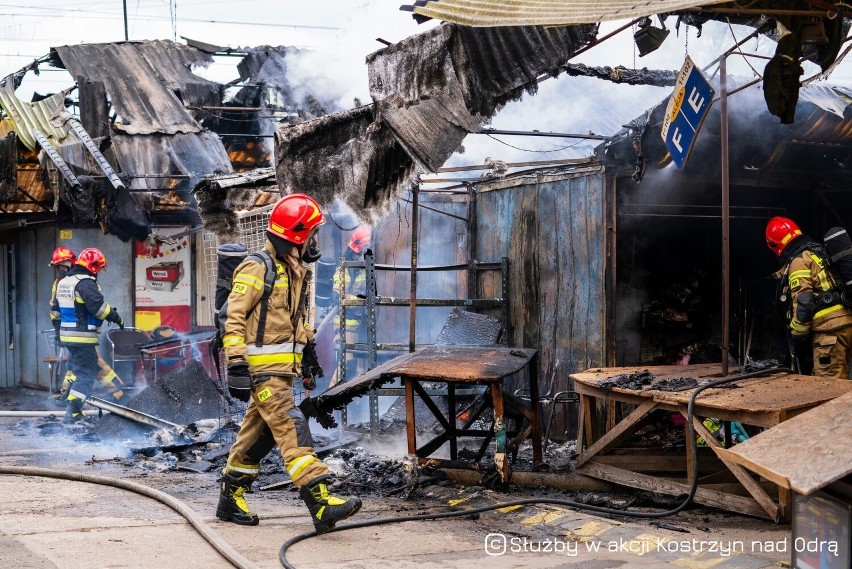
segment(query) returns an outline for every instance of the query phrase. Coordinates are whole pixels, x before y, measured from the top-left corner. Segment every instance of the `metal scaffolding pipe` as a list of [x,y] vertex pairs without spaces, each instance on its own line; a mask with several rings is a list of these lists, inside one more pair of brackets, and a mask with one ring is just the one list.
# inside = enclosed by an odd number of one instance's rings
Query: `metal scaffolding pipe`
[[415,185],[412,190],[412,222],[411,245],[410,282],[409,313],[409,352],[414,352],[416,343],[416,317],[417,295],[417,271],[418,249],[419,209],[419,188]]
[[729,310],[730,306],[730,258],[730,209],[728,120],[726,63],[727,57],[722,57],[720,61],[720,108],[721,176],[721,184],[722,194],[721,198],[722,220],[722,345],[722,375],[727,375],[729,371],[728,366],[730,334]]

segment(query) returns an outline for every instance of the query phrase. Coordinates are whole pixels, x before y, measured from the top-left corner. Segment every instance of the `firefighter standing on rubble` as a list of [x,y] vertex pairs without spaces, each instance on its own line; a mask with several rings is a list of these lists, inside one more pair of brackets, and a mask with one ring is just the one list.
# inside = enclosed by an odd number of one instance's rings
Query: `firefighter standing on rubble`
[[[54,250],[50,265],[54,268],[55,276],[52,286],[49,304],[50,308],[50,316],[55,332],[55,344],[57,348],[57,356],[62,348],[60,341],[61,311],[53,309],[57,286],[60,280],[64,278],[77,260],[75,253],[68,247],[60,246]],[[116,373],[101,356],[99,348],[96,347],[99,370],[96,380],[106,389],[116,401],[120,401],[124,394],[120,386],[124,384]],[[77,378],[69,367],[64,375],[63,382],[59,392],[54,394],[55,398],[62,400],[66,397],[68,388]]]
[[250,402],[235,442],[231,448],[221,481],[217,518],[243,525],[259,524],[258,516],[248,509],[244,495],[259,474],[259,463],[276,444],[283,458],[285,468],[309,509],[316,531],[320,533],[330,530],[335,523],[356,513],[362,504],[359,498],[341,499],[330,494],[327,487],[330,477],[330,470],[316,455],[307,421],[301,410],[295,406],[291,390],[294,378],[299,377],[301,369],[315,359],[312,336],[303,319],[304,293],[309,274],[306,264],[316,262],[321,255],[316,247],[316,233],[325,220],[317,202],[304,194],[291,194],[281,199],[272,209],[263,252],[274,259],[277,273],[271,295],[263,299],[266,264],[250,254],[234,271],[232,288],[228,298],[223,344],[227,359],[229,392],[236,398]]
[[789,302],[788,322],[791,355],[798,364],[812,354],[813,358],[813,375],[846,379],[848,375],[848,361],[849,350],[852,345],[852,312],[842,304],[835,277],[829,269],[826,252],[822,246],[803,233],[794,221],[783,217],[774,217],[768,223],[766,229],[766,243],[770,250],[777,255],[783,267],[775,274],[781,279],[779,297],[784,302]]
[[95,248],[87,248],[82,251],[69,271],[57,284],[55,297],[51,309],[60,316],[59,340],[69,353],[68,367],[74,378],[70,384],[66,396],[68,403],[65,419],[68,423],[82,419],[82,408],[99,373],[99,356],[97,350],[100,328],[104,321],[112,322],[124,328],[123,320],[116,310],[103,297],[97,279],[98,273],[108,265],[103,253]]

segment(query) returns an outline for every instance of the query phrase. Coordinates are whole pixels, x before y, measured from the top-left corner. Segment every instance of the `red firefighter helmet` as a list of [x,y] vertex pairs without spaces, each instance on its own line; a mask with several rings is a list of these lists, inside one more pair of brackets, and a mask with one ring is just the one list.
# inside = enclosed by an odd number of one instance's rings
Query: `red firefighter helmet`
[[273,234],[299,246],[305,243],[317,227],[325,223],[325,219],[318,203],[312,198],[303,194],[294,193],[284,197],[276,203],[270,217],[268,230]]
[[771,219],[767,224],[765,233],[767,246],[774,253],[779,256],[786,247],[788,243],[796,237],[802,235],[802,232],[796,223],[788,218],[776,216]]
[[85,248],[80,254],[75,264],[82,266],[94,274],[97,274],[99,271],[107,266],[107,261],[105,256],[98,248]]
[[59,246],[53,252],[50,266],[55,266],[66,261],[71,265],[75,263],[77,259],[75,253],[69,247]]
[[367,225],[362,225],[355,229],[348,244],[349,248],[356,253],[361,253],[364,248],[369,246],[371,241],[371,227]]

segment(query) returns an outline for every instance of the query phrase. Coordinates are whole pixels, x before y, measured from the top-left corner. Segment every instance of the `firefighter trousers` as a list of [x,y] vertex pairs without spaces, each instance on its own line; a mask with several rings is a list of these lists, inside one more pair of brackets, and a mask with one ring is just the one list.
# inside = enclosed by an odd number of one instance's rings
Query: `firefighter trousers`
[[292,394],[292,378],[274,376],[253,384],[251,399],[235,442],[231,448],[224,472],[239,476],[243,474],[255,479],[258,475],[260,462],[276,444],[283,458],[285,468],[297,488],[329,474],[329,469],[316,455],[307,421],[299,408],[295,406]]
[[100,369],[98,363],[99,358],[94,344],[81,345],[65,344],[69,354],[68,369],[72,371],[76,379],[71,383],[66,397],[69,403],[68,411],[70,415],[78,415],[82,410],[84,400],[88,398]]
[[816,330],[813,334],[814,365],[812,375],[817,376],[848,379],[848,360],[852,343],[852,325],[836,330],[821,332]]

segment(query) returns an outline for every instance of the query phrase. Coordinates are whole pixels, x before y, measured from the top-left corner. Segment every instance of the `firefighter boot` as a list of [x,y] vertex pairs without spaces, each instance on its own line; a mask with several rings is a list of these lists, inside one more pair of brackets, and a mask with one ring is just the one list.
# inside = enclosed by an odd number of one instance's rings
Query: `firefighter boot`
[[328,477],[323,477],[303,486],[300,490],[300,496],[305,502],[309,510],[317,533],[325,533],[334,527],[335,523],[351,516],[358,512],[362,504],[361,500],[355,497],[344,500],[330,494],[327,487]]
[[83,410],[84,400],[69,394],[67,398],[68,404],[63,422],[67,424],[79,422],[84,419]]
[[255,526],[260,522],[258,516],[249,510],[243,494],[250,489],[253,479],[247,476],[237,476],[230,474],[223,474],[221,479],[220,496],[216,514],[219,519],[232,522],[241,525]]

